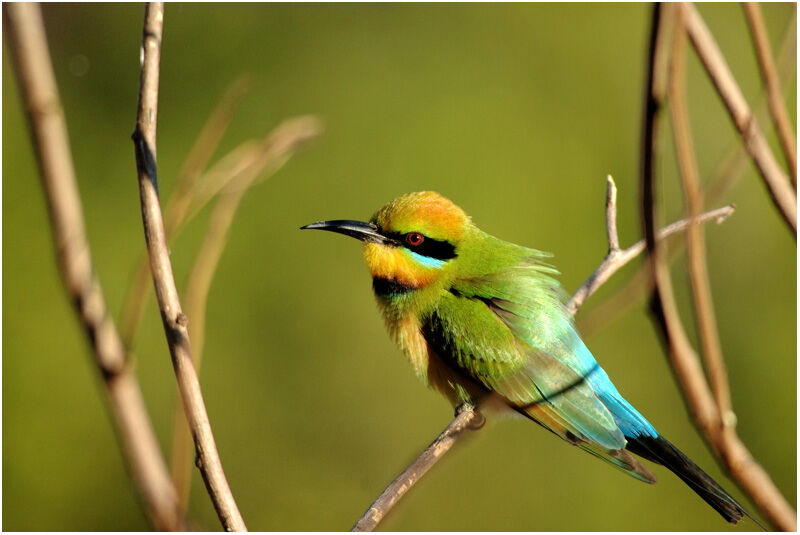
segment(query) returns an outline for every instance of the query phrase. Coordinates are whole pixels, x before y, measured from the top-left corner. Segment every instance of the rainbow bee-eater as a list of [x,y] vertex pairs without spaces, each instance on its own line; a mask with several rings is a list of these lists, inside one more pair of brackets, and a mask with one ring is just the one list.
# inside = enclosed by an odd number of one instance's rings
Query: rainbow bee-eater
[[655,483],[655,477],[637,456],[667,467],[730,523],[736,523],[747,513],[721,486],[661,435],[619,392],[584,344],[564,303],[565,294],[554,277],[558,272],[546,262],[550,254],[501,240],[478,229],[462,209],[436,192],[422,192],[403,195],[380,208],[368,222],[348,220],[321,221],[301,228],[338,232],[364,242],[364,258],[372,278],[373,289],[390,334],[406,356],[418,377],[448,398],[453,405],[488,405],[522,415],[576,446],[604,460],[641,481]]

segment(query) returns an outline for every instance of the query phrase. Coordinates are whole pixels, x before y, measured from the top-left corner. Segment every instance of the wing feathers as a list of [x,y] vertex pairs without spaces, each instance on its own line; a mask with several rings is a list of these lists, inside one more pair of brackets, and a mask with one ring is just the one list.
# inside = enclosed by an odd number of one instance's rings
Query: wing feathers
[[458,282],[440,301],[428,320],[423,334],[433,350],[467,375],[504,397],[511,406],[535,420],[561,437],[643,481],[654,482],[653,474],[625,450],[626,438],[612,410],[602,397],[622,399],[575,332],[569,315],[563,307],[563,292],[552,275],[556,270],[540,263],[540,258],[534,255],[517,264],[483,277]]

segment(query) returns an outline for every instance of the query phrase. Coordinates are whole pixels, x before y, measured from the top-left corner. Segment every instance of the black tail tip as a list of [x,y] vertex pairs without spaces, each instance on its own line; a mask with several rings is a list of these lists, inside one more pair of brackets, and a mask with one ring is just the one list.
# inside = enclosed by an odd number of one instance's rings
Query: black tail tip
[[715,481],[679,450],[667,440],[661,436],[654,437],[641,435],[637,437],[626,437],[628,441],[627,449],[640,456],[664,466],[673,472],[681,479],[697,494],[720,514],[729,523],[736,524],[746,516],[752,520],[760,527],[766,530],[764,526],[749,513]]

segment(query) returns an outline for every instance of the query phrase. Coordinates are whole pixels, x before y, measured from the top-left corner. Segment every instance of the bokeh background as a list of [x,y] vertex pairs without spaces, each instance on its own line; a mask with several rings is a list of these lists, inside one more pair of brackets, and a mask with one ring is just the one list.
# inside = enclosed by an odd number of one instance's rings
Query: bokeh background
[[[623,246],[639,240],[638,151],[650,7],[646,5],[198,5],[166,5],[158,134],[160,188],[165,199],[195,137],[226,88],[242,73],[250,73],[253,89],[240,105],[216,155],[266,132],[286,117],[313,112],[326,121],[326,136],[244,197],[210,293],[201,384],[228,480],[251,530],[347,530],[378,494],[436,435],[453,415],[447,402],[419,384],[383,329],[357,243],[337,235],[298,232],[298,226],[324,218],[365,218],[390,199],[409,191],[435,189],[462,205],[484,231],[553,253],[566,290],[572,292],[605,255],[604,205],[605,175],[614,174],[619,188],[619,227]],[[122,464],[87,343],[59,280],[43,198],[6,42],[3,43],[3,250],[3,431],[2,510],[5,530],[131,530],[148,528]],[[453,450],[399,505],[381,528],[395,530],[725,530],[729,526],[669,472],[657,466],[658,486],[646,486],[522,421],[491,424]],[[726,223],[706,229],[712,287],[741,436],[792,504],[796,498],[796,246],[749,162],[741,178],[718,205],[735,201],[738,210]],[[136,109],[142,5],[45,5],[48,38],[68,124],[93,256],[110,308],[117,316],[143,242],[131,134]],[[642,299],[620,318],[593,326],[587,343],[623,393],[668,437],[740,499],[743,494],[721,472],[691,424]],[[152,299],[134,349],[137,373],[161,444],[168,453],[176,388],[157,309]],[[696,57],[688,51],[688,97],[700,171],[709,181],[737,136]],[[699,6],[750,103],[761,99],[761,79],[740,5]],[[680,218],[683,208],[669,125],[665,118],[659,186],[664,221]],[[170,250],[177,280],[182,288],[207,225],[208,208],[189,225]],[[762,6],[775,51],[796,14],[791,4]],[[199,477],[194,478],[190,511],[198,527],[217,530],[219,525]],[[694,337],[684,258],[673,269],[684,321]],[[639,261],[616,276],[585,306],[584,316],[632,276]],[[796,117],[796,79],[792,76],[785,95],[790,115]]]

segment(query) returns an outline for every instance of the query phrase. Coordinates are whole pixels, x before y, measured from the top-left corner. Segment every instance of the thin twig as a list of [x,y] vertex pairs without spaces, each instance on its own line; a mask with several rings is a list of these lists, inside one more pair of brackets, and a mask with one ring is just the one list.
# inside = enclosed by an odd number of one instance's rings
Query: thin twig
[[[183,220],[192,198],[192,191],[201,180],[201,175],[218,145],[232,118],[236,106],[250,88],[250,77],[242,76],[233,82],[207,120],[189,152],[178,175],[175,187],[166,204],[165,227],[168,243],[172,243]],[[150,279],[148,257],[145,250],[139,260],[128,288],[120,316],[121,334],[123,342],[127,348],[133,347],[135,336],[141,321],[150,293],[146,290]]]
[[[670,352],[673,368],[683,388],[689,406],[696,420],[711,421],[715,408],[713,399],[709,391],[703,389],[704,383],[702,368],[698,358],[676,359],[674,349],[679,346],[684,350],[682,354],[694,353],[684,332],[674,327],[674,303],[668,269],[661,258],[661,247],[657,247],[655,228],[656,221],[655,180],[656,151],[658,147],[658,120],[666,93],[657,81],[666,77],[666,66],[656,58],[666,56],[667,50],[663,38],[668,32],[661,16],[664,9],[661,4],[655,4],[652,21],[644,124],[643,128],[641,202],[642,216],[648,260],[655,284],[655,289],[650,304],[653,315],[664,332],[673,339]],[[705,411],[704,415],[696,412]]]
[[144,230],[156,294],[178,384],[187,418],[195,440],[197,463],[223,528],[229,531],[245,531],[246,527],[228,485],[216,447],[197,376],[192,363],[186,316],[182,313],[170,262],[157,188],[156,161],[156,133],[160,52],[163,23],[163,3],[153,3],[146,5],[143,32],[143,55],[136,128],[133,133]]
[[695,50],[711,79],[742,137],[742,141],[764,180],[773,202],[787,222],[796,240],[797,233],[797,216],[796,195],[788,178],[778,164],[756,122],[712,35],[695,7],[690,4],[682,3],[677,6],[683,13],[687,31]]
[[[633,245],[623,250],[611,248],[613,242],[609,242],[609,252],[603,261],[587,280],[581,285],[566,303],[566,307],[571,314],[575,315],[589,297],[613,275],[620,269],[643,252],[646,247],[645,240],[640,240]],[[697,225],[712,221],[720,224],[735,211],[734,205],[729,205],[700,214],[696,220]],[[659,230],[656,238],[661,241],[672,235],[687,229],[691,223],[691,218],[686,218],[673,223]],[[613,178],[609,182],[609,187],[613,187]],[[607,230],[610,221],[607,213]]]
[[[780,529],[796,531],[796,515],[765,472],[755,461],[750,453],[736,435],[732,426],[723,426],[721,414],[706,380],[700,361],[683,328],[675,301],[670,274],[656,241],[655,222],[655,164],[654,149],[657,139],[655,115],[647,113],[645,122],[643,139],[652,144],[649,150],[647,146],[643,147],[642,158],[642,212],[649,263],[655,285],[651,301],[651,310],[668,351],[671,364],[680,384],[685,401],[697,425],[708,442],[722,459],[727,470],[754,501],[761,511]],[[666,48],[656,35],[663,30],[657,20],[660,8],[656,5],[651,41],[651,49],[648,84],[648,110],[651,95],[658,94],[663,95],[654,90],[656,77],[653,72],[658,68],[653,58],[665,53]],[[681,16],[685,17],[689,10],[684,10]]]
[[703,208],[703,193],[694,151],[685,96],[686,86],[685,77],[686,35],[681,14],[678,10],[673,43],[673,52],[670,67],[669,101],[671,111],[676,151],[690,223],[687,233],[687,258],[694,305],[696,311],[695,318],[705,364],[718,409],[722,415],[722,422],[725,427],[734,427],[736,420],[732,405],[727,370],[721,348],[715,315],[707,266],[705,241],[703,233],[696,220]]
[[[206,303],[212,280],[227,241],[228,233],[242,198],[259,177],[266,172],[265,179],[273,175],[297,150],[321,134],[322,128],[320,121],[313,117],[300,117],[284,121],[267,136],[250,164],[242,168],[227,180],[228,186],[222,191],[210,217],[205,238],[196,255],[185,291],[186,314],[189,320],[189,333],[193,343],[193,355],[195,369],[199,372],[202,358],[205,332]],[[191,480],[191,435],[179,404],[175,409],[171,462],[172,477],[182,504],[186,508]]]
[[[353,531],[372,531],[399,500],[450,448],[473,420],[462,412],[452,421],[437,439],[401,474],[387,487],[353,527]],[[568,311],[574,315],[588,298],[613,274],[645,250],[645,242],[641,241],[626,249],[620,250],[616,227],[616,187],[610,175],[607,179],[608,191],[606,198],[606,225],[609,253],[601,264],[573,295],[566,304]],[[697,220],[698,223],[714,220],[721,222],[733,212],[733,206],[728,206],[702,214]],[[687,228],[689,219],[676,222],[660,230],[658,234],[660,240]]]
[[417,481],[435,465],[454,444],[464,431],[471,428],[474,420],[481,417],[479,412],[468,406],[461,410],[444,430],[408,468],[404,471],[385,489],[356,523],[351,530],[356,532],[373,531],[386,515],[413,486]]
[[607,175],[606,215],[606,225],[608,248],[608,256],[618,253],[620,250],[616,219],[617,215],[617,209],[616,205],[617,197],[617,190],[616,185],[611,175]]
[[[635,272],[622,287],[603,299],[589,310],[582,313],[578,320],[579,329],[584,337],[590,337],[597,331],[624,315],[653,289],[649,266],[644,264],[636,268]],[[707,204],[717,204],[740,178],[748,161],[748,157],[742,144],[737,140],[732,143],[725,157],[723,157],[707,189]],[[778,63],[782,86],[789,84],[796,67],[796,17],[791,16],[783,36]],[[756,121],[761,125],[767,121],[768,112],[765,95],[761,95],[755,111]],[[685,242],[672,239],[668,241],[668,263],[672,263],[677,257]]]
[[796,141],[781,93],[777,71],[760,7],[757,3],[749,2],[744,2],[744,6],[758,60],[768,99],[769,107],[791,175],[795,191],[797,186],[797,164]]
[[37,4],[5,4],[2,11],[7,18],[12,54],[26,108],[47,201],[61,274],[66,288],[92,345],[125,462],[143,503],[149,521],[158,530],[185,530],[175,494],[136,379],[108,309],[98,280],[94,273],[64,116],[52,67],[40,10]]

